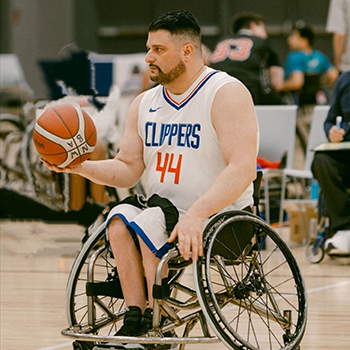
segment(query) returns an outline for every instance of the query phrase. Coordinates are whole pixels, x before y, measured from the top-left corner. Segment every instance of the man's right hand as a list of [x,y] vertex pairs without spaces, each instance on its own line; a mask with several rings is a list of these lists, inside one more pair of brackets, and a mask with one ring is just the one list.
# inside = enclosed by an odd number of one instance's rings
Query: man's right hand
[[42,158],[40,159],[47,168],[52,171],[59,173],[75,173],[75,171],[73,171],[73,168],[76,168],[76,166],[72,167],[59,168],[59,167],[48,162],[44,159]]
[[329,138],[330,142],[342,142],[344,138],[345,132],[345,130],[344,129],[340,129],[335,125],[333,125],[329,131]]

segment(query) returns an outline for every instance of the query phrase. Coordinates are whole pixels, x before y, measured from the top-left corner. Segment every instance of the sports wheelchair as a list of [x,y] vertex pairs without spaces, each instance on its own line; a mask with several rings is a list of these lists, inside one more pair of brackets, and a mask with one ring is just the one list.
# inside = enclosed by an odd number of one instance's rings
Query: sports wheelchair
[[[183,349],[190,344],[221,343],[231,350],[259,350],[263,349],[278,350],[291,350],[300,349],[300,343],[305,331],[307,315],[307,301],[306,290],[302,275],[293,254],[278,234],[257,215],[241,210],[223,212],[213,217],[206,226],[203,234],[204,244],[204,255],[198,261],[184,260],[175,246],[161,259],[157,269],[153,291],[154,302],[153,327],[146,336],[138,337],[114,336],[121,325],[126,309],[115,263],[105,245],[104,238],[105,222],[94,229],[91,235],[82,247],[73,264],[67,284],[67,306],[68,328],[62,330],[63,335],[74,339],[73,346],[75,350],[130,349]],[[162,271],[168,267],[168,278],[162,279]]]

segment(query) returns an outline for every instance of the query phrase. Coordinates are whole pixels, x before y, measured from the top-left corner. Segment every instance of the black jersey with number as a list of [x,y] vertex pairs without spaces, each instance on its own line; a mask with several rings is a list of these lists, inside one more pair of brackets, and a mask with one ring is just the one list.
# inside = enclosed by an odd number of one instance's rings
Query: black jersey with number
[[272,66],[282,66],[277,54],[273,49],[268,39],[246,34],[239,35],[225,38],[219,42],[210,58],[211,67],[215,69],[225,71],[230,75],[238,79],[250,90],[255,104],[269,104],[265,101],[273,92],[270,83],[268,68]]

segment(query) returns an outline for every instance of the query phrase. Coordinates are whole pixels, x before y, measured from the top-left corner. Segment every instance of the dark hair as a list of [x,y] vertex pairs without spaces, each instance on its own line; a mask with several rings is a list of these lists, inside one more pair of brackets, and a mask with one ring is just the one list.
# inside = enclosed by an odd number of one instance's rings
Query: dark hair
[[294,30],[298,31],[301,37],[307,39],[311,47],[313,45],[315,37],[315,35],[311,27],[305,26],[301,27],[294,27]]
[[261,23],[265,23],[265,19],[263,15],[261,14],[250,12],[244,12],[237,14],[233,19],[232,30],[235,35],[240,29],[246,28],[250,28],[251,23],[257,23],[257,24]]
[[200,40],[201,38],[201,30],[199,25],[197,21],[193,15],[189,12],[185,10],[175,10],[177,11],[168,12],[164,13],[158,17],[150,24],[149,28],[149,32],[152,32],[163,29],[169,31],[173,35],[190,35],[196,37]]

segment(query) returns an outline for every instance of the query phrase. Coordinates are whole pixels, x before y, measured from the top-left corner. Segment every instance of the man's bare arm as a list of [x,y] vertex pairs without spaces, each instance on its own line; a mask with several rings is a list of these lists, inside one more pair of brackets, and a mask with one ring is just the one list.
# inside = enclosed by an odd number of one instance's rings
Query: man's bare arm
[[299,90],[303,87],[305,80],[304,73],[300,71],[295,71],[291,73],[289,78],[285,81],[283,83],[280,87],[276,87],[276,91],[294,91]]
[[345,50],[346,34],[344,33],[334,33],[333,36],[333,40],[332,38],[333,43],[334,63],[336,68],[340,71],[341,71],[341,59],[343,54]]
[[284,69],[280,66],[273,66],[269,67],[269,74],[272,87],[276,90],[278,90],[282,87],[284,79]]

